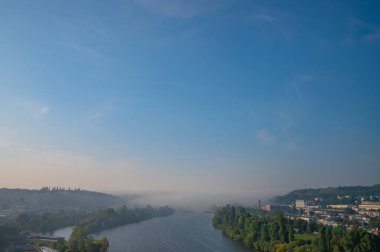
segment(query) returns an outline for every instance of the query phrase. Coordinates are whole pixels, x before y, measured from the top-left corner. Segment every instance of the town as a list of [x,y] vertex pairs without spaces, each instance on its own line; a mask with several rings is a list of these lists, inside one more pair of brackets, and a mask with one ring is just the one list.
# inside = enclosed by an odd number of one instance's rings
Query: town
[[281,212],[291,219],[301,219],[307,221],[308,223],[313,222],[324,225],[336,227],[339,226],[344,226],[349,230],[355,227],[359,227],[375,235],[379,235],[380,221],[380,197],[376,195],[370,196],[361,196],[353,197],[350,195],[337,195],[337,201],[350,202],[355,202],[352,204],[324,204],[324,199],[320,197],[317,197],[312,200],[297,199],[291,204],[262,204],[259,201],[259,207],[262,211],[270,213],[277,213]]

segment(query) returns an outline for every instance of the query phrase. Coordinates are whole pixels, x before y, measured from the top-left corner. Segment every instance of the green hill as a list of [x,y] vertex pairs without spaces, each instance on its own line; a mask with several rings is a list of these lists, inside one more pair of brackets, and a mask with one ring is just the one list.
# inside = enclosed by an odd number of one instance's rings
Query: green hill
[[323,199],[323,204],[354,203],[361,197],[380,196],[380,183],[372,186],[346,186],[332,187],[313,189],[303,189],[295,190],[289,193],[282,196],[278,196],[272,199],[273,202],[279,204],[289,204],[293,203],[297,199],[312,200],[316,198]]
[[14,211],[21,210],[82,210],[90,210],[120,205],[124,203],[124,202],[121,198],[108,194],[77,189],[73,190],[56,189],[42,188],[41,190],[13,189],[2,188],[0,191],[0,210],[10,210]]

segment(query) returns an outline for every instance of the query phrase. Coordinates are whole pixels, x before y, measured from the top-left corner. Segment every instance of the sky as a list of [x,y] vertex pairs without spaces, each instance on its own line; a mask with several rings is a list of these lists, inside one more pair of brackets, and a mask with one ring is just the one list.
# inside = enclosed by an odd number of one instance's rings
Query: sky
[[184,0],[108,0],[58,1],[44,0],[26,1],[2,0],[0,7],[0,187],[40,188],[44,186],[76,187],[111,192],[180,192],[195,195],[267,195],[287,192],[293,189],[345,185],[372,185],[380,182],[380,3],[376,1],[328,1]]

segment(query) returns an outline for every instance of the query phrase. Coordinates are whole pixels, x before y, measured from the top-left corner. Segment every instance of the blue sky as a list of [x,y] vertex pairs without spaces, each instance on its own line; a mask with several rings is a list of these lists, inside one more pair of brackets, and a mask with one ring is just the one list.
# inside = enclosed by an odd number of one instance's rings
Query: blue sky
[[134,191],[168,191],[230,193],[285,192],[294,188],[360,184],[369,185],[380,182],[380,15],[380,5],[375,1],[281,1],[184,0],[86,1],[5,1],[0,2],[0,166],[2,186],[35,188],[58,185],[103,190]]

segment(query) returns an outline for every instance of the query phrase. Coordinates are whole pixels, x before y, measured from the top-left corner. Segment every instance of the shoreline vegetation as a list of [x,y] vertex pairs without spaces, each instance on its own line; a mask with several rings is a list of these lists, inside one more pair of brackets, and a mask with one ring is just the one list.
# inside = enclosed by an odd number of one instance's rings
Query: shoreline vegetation
[[212,224],[216,227],[222,230],[224,235],[231,239],[242,243],[247,247],[261,251],[290,252],[305,252],[309,251],[322,252],[341,252],[345,251],[366,252],[380,251],[380,238],[359,228],[355,228],[348,230],[343,227],[333,227],[320,225],[313,222],[309,222],[299,219],[294,220],[285,218],[282,214],[275,216],[269,216],[257,211],[253,212],[246,208],[227,205],[215,211],[212,219]]
[[59,251],[76,252],[103,252],[107,251],[109,244],[107,238],[102,238],[99,240],[94,240],[90,234],[99,233],[100,231],[128,224],[135,223],[154,218],[167,216],[173,214],[174,210],[167,206],[158,208],[154,208],[148,205],[146,208],[142,208],[128,209],[125,205],[115,210],[112,208],[101,210],[89,215],[79,222],[79,223],[74,229],[67,243],[65,244],[60,244],[56,247]]
[[[75,227],[68,241],[60,240],[49,244],[53,248],[61,252],[102,252],[107,251],[109,244],[107,238],[102,238],[96,241],[90,234],[98,233],[103,230],[112,228],[128,224],[135,223],[154,218],[167,216],[173,214],[174,210],[167,206],[158,208],[154,208],[148,205],[147,207],[130,209],[124,205],[116,209],[112,208],[102,209],[91,213],[75,212],[65,213],[67,212],[54,213],[50,213],[39,216],[23,214],[17,217],[15,221],[0,226],[0,250],[5,249],[10,244],[22,241],[28,241],[28,236],[20,237],[20,233],[27,231],[27,233],[36,232],[48,232],[60,228],[71,226]],[[34,241],[35,247],[39,246],[38,242]],[[41,244],[47,243],[41,241]]]

